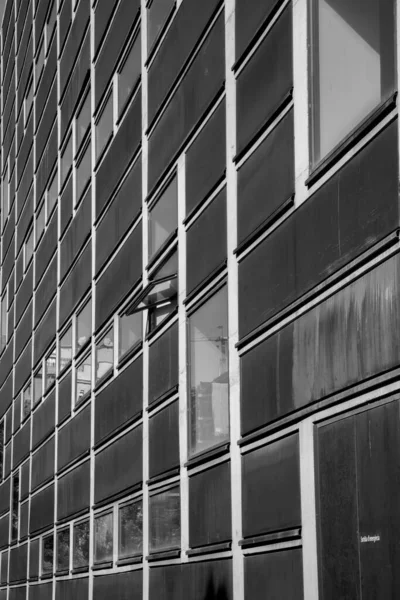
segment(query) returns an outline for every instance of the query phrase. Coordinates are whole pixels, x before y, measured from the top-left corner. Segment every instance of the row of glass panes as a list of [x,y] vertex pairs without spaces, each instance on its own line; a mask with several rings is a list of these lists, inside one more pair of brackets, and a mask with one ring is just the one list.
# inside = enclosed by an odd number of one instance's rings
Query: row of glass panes
[[35,89],[37,89],[45,64],[46,58],[49,50],[52,37],[55,29],[57,13],[55,0],[54,0],[49,3],[49,10],[46,19],[46,23],[41,37],[39,38],[41,32],[36,32],[36,35],[39,39],[37,46],[35,64]]

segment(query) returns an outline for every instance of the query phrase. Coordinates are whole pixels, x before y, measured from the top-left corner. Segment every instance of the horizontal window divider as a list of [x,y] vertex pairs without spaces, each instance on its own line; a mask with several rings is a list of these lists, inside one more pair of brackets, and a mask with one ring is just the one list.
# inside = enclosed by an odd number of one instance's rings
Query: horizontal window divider
[[123,371],[123,367],[125,367],[130,360],[135,357],[135,358],[132,362],[141,355],[143,348],[143,343],[144,342],[140,341],[135,344],[121,356],[117,365],[118,371],[118,375]]
[[153,256],[149,261],[146,267],[146,269],[149,273],[155,265],[164,254],[168,254],[172,247],[177,241],[177,235],[178,229],[176,228],[168,237],[161,247]]
[[278,101],[271,116],[270,116],[261,123],[256,133],[234,157],[233,159],[238,171],[245,164],[252,154],[256,151],[259,146],[258,141],[261,140],[260,144],[273,132],[278,125],[293,107],[293,87],[291,87],[289,91]]
[[56,526],[62,525],[66,523],[67,523],[73,519],[77,519],[90,513],[90,511],[89,507],[87,507],[79,511],[75,512],[74,512],[67,516],[57,520],[55,523]]
[[[116,15],[118,8],[112,12],[113,13],[107,24],[106,28],[100,41],[99,42],[96,54],[94,56],[92,63],[96,65],[98,58],[101,53],[103,49],[105,40],[109,33],[111,28],[110,26]],[[126,36],[126,44],[128,43],[127,40],[129,40],[135,29],[140,23],[140,6],[132,20],[132,25],[129,31]],[[126,46],[124,48],[117,57],[114,63],[114,70],[119,61],[121,56],[123,53]],[[101,103],[102,99],[101,98],[98,104]]]
[[58,577],[65,576],[69,574],[69,570],[67,569],[65,570],[63,570],[55,571],[55,576]]
[[168,479],[179,475],[180,471],[180,467],[178,466],[177,466],[164,473],[155,476],[150,478],[146,481],[146,484],[151,486],[153,484],[160,483]]
[[118,435],[122,433],[135,423],[140,424],[139,421],[141,421],[143,414],[142,410],[138,412],[128,420],[124,421],[124,423],[114,429],[110,432],[104,437],[96,443],[94,444],[93,449],[96,451],[103,446],[113,438]]
[[[365,252],[360,255],[331,275],[283,309],[271,317],[262,324],[247,334],[235,345],[240,351],[249,343],[266,332],[281,321],[287,318],[316,298],[326,292],[359,269],[364,266],[368,267],[365,272],[369,271],[388,258],[387,256],[383,255],[378,263],[374,263],[368,266],[368,262],[382,254],[387,250],[393,247],[393,254],[398,253],[400,249],[399,245],[400,229],[396,229]],[[243,355],[257,345],[266,339],[266,336],[258,341],[248,349],[244,349],[240,354]],[[336,292],[335,288],[330,295]],[[362,275],[356,275],[355,278],[357,278]]]
[[57,477],[60,477],[77,465],[77,464],[85,458],[90,455],[90,449],[87,449],[81,453],[71,461],[59,469],[58,469],[56,473]]
[[100,390],[104,385],[106,383],[110,380],[114,378],[114,367],[111,367],[103,376],[98,379],[94,386],[93,390],[95,393],[100,391]]
[[42,574],[41,576],[41,580],[53,579],[51,578],[53,578],[53,574],[52,572],[50,573]]
[[286,530],[274,532],[267,534],[246,538],[239,541],[239,546],[246,548],[255,546],[260,545],[265,545],[271,543],[275,543],[278,541],[286,541],[301,538],[301,527]]
[[107,561],[103,562],[98,562],[100,563],[95,562],[91,568],[94,571],[99,570],[108,569],[113,567],[113,561]]
[[212,282],[213,279],[226,270],[227,266],[227,259],[224,259],[220,264],[191,291],[186,297],[183,302],[184,306],[189,303],[199,294],[199,292]]
[[117,566],[122,566],[134,564],[138,564],[143,562],[143,557],[142,555],[138,555],[136,556],[128,557],[117,560],[116,565]]
[[140,74],[132,90],[129,94],[124,103],[120,111],[120,113],[116,121],[117,131],[121,125],[128,111],[128,107],[130,106],[133,101],[135,97],[140,91],[141,86],[142,82],[141,74]]
[[[147,58],[144,66],[148,69],[157,53],[157,50],[161,47],[162,39],[167,31],[175,15],[177,4],[176,0],[172,5],[169,13],[164,24],[161,29],[156,36],[147,54]],[[148,10],[149,9],[154,0],[150,0],[147,5]]]
[[30,531],[29,537],[35,537],[44,533],[48,531],[49,527],[49,526],[53,527],[52,523],[50,526],[49,524],[35,530],[31,532]]
[[370,405],[372,404],[374,408],[391,404],[389,403],[397,402],[400,398],[400,393],[393,393],[388,396],[382,398],[378,400],[374,399],[371,403],[366,403],[355,407],[344,410],[341,413],[326,417],[319,420],[314,423],[315,426],[322,426],[341,421],[341,420],[345,419],[350,416],[358,415],[366,412],[370,409]]
[[162,403],[170,399],[173,395],[178,393],[179,389],[179,384],[176,384],[175,386],[171,388],[166,392],[153,401],[146,407],[146,411],[150,414],[155,408],[160,406]]
[[230,446],[230,442],[224,443],[212,448],[206,450],[190,458],[184,465],[188,470],[193,467],[195,467],[217,457],[229,452]]
[[90,390],[84,394],[79,400],[75,402],[75,406],[73,408],[73,412],[75,413],[82,408],[84,404],[85,404],[90,400],[91,396],[93,390]]
[[46,485],[54,480],[54,474],[51,475],[47,477],[37,485],[33,488],[32,486],[31,491],[32,494],[39,490]]
[[186,555],[190,557],[193,556],[197,556],[214,553],[227,551],[231,550],[232,543],[230,541],[228,542],[212,544],[206,546],[202,546],[197,548],[191,548],[186,551]]
[[109,504],[121,499],[125,496],[135,493],[142,489],[143,483],[144,482],[140,482],[123,490],[92,505],[93,510],[107,506]]
[[172,549],[170,550],[166,550],[166,551],[150,553],[147,557],[146,555],[146,560],[149,562],[157,561],[166,560],[173,558],[179,558],[181,554],[181,550],[179,549]]
[[[224,169],[221,175],[213,186],[210,191],[188,214],[183,221],[186,231],[188,231],[192,225],[202,213],[204,208],[207,203],[211,203],[216,195],[220,192],[219,187],[222,190],[226,183],[226,169]],[[224,186],[222,185],[224,182]]]
[[89,566],[87,565],[88,566],[76,567],[78,568],[73,568],[70,572],[72,575],[84,573],[87,573],[89,570]]
[[16,585],[23,583],[27,582],[26,581],[26,578],[20,578],[22,579],[14,580],[9,582],[9,585],[13,586]]
[[397,105],[397,91],[376,108],[349,133],[322,161],[312,168],[309,176],[304,183],[309,188],[328,171],[336,163],[349,151],[365,136],[375,128]]
[[165,319],[164,319],[153,329],[145,335],[145,341],[147,341],[151,344],[161,337],[177,320],[176,318],[178,313],[178,306],[176,306]]
[[[193,298],[191,296],[186,298],[183,302],[184,306],[186,306],[187,313],[187,317],[189,317],[196,311],[206,302],[220,290],[223,286],[227,284],[227,273],[225,269],[221,269],[219,272],[215,273],[212,279],[206,283],[203,283],[202,287],[197,291]],[[206,289],[208,290],[204,293],[202,295],[202,291]],[[198,298],[195,297],[200,294]],[[186,305],[190,304],[189,307]],[[206,288],[210,286],[209,289]]]
[[32,582],[38,582],[39,578],[38,576],[31,576],[27,578],[27,582],[31,583]]
[[267,36],[270,31],[266,31],[269,27],[270,23],[273,26],[277,14],[280,10],[285,8],[289,3],[288,0],[277,0],[271,11],[264,19],[258,27],[255,33],[250,40],[237,61],[233,65],[231,70],[236,74],[243,64],[247,59],[252,50],[261,37],[263,37],[265,31]]
[[[90,32],[91,22],[90,24],[90,17],[87,25],[81,35],[81,40],[79,45],[75,51],[75,59],[69,70],[68,76],[64,84],[64,88],[60,97],[59,100],[62,103],[66,95],[70,81],[71,81],[74,70],[78,62],[80,55],[81,50],[85,42],[86,35]],[[62,49],[59,55],[59,59],[61,58],[66,48],[66,44],[69,38],[71,32],[71,28],[70,26],[68,33],[65,37],[65,41]]]

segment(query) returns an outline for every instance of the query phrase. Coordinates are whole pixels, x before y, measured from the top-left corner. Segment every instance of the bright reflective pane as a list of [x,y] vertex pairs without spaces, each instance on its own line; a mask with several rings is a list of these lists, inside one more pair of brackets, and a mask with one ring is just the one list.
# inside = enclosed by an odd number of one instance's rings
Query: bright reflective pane
[[27,417],[30,413],[31,412],[32,398],[31,389],[32,391],[31,383],[30,383],[24,388],[23,393],[23,400],[22,404],[23,418]]
[[142,534],[143,518],[142,501],[134,502],[119,509],[119,539],[118,558],[120,559],[142,553]]
[[95,539],[94,554],[94,558],[95,562],[111,561],[113,558],[113,513],[108,513],[108,514],[97,517],[94,523],[95,530],[94,535]]
[[90,521],[86,520],[75,525],[73,531],[73,568],[75,569],[87,566],[89,563],[89,555],[90,533],[90,529],[89,522]]
[[90,93],[87,93],[86,97],[77,116],[76,121],[76,146],[78,150],[82,141],[87,131],[90,124],[91,109],[90,100]]
[[19,517],[19,474],[15,474],[12,480],[12,512],[11,535],[11,539],[13,540],[17,539],[18,535]]
[[76,369],[76,386],[75,403],[79,403],[79,402],[91,389],[91,384],[92,364],[91,355],[89,354],[80,362]]
[[228,344],[227,290],[225,286],[193,314],[189,320],[190,402],[190,453],[195,454],[225,441],[229,440]]
[[70,136],[62,154],[61,159],[61,186],[63,185],[70,170],[72,165],[72,136]]
[[36,60],[36,65],[35,69],[36,77],[36,87],[38,83],[43,69],[44,63],[44,45],[43,40],[42,40],[38,54]]
[[77,168],[76,175],[76,202],[78,202],[91,176],[92,163],[91,160],[91,143],[89,143],[83,155]]
[[162,493],[150,497],[149,503],[150,519],[150,552],[157,552],[180,547],[180,487],[174,487]]
[[127,316],[120,315],[119,320],[119,343],[118,354],[119,358],[124,355],[127,351],[138,343],[142,338],[142,313],[135,313],[131,315]]
[[128,55],[119,73],[118,80],[118,113],[120,114],[133,90],[140,74],[141,66],[141,48],[140,33],[136,38]]
[[150,211],[149,216],[149,250],[150,258],[159,250],[164,243],[177,228],[177,179],[174,177],[154,206]]
[[110,137],[113,131],[113,97],[112,93],[111,93],[104,107],[100,117],[96,125],[96,158],[98,158],[102,152]]
[[45,391],[55,382],[56,376],[56,352],[55,347],[52,352],[46,357],[45,364]]
[[70,326],[62,336],[60,339],[60,371],[66,367],[70,363],[72,359],[72,326]]
[[57,532],[57,571],[69,570],[70,543],[70,532],[69,528]]
[[54,551],[54,538],[53,534],[50,535],[43,538],[42,555],[42,574],[52,573],[53,569]]
[[41,367],[34,375],[33,381],[34,395],[33,400],[33,404],[35,407],[40,400],[42,396],[43,392],[42,390],[43,372],[43,371]]
[[83,347],[89,339],[91,335],[92,325],[92,303],[90,299],[78,314],[76,324],[76,343],[75,352],[79,351],[79,349]]
[[114,362],[114,329],[112,326],[98,341],[96,344],[96,380],[101,378],[109,371],[113,368]]
[[33,230],[31,230],[26,241],[25,246],[25,269],[27,268],[29,264],[33,254]]

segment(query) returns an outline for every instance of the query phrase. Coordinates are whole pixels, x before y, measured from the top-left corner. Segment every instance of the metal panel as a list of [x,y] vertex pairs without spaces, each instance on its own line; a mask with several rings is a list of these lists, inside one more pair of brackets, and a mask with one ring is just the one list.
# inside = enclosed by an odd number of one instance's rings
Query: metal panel
[[149,404],[166,394],[171,390],[178,385],[178,323],[173,325],[152,344],[149,349]]
[[179,406],[177,400],[162,410],[156,413],[149,421],[149,476],[154,477],[179,466]]
[[55,390],[53,390],[34,412],[32,417],[33,421],[32,436],[32,448],[34,449],[42,443],[55,429]]
[[54,484],[53,484],[31,497],[30,526],[30,535],[51,526],[54,521]]
[[263,600],[266,598],[273,600],[277,600],[283,598],[286,600],[302,600],[303,592],[302,550],[297,548],[275,552],[246,556],[244,560],[245,586],[245,597],[254,600]]
[[91,407],[88,405],[63,427],[59,429],[57,463],[57,469],[60,470],[65,467],[71,462],[90,451],[90,429]]
[[89,508],[90,504],[90,461],[88,460],[63,476],[58,481],[57,510],[57,518],[61,520],[74,515]]
[[130,600],[133,598],[142,598],[142,571],[138,570],[121,573],[116,573],[109,575],[98,576],[94,578],[93,591],[93,600],[107,600],[113,596],[118,598],[118,600]]

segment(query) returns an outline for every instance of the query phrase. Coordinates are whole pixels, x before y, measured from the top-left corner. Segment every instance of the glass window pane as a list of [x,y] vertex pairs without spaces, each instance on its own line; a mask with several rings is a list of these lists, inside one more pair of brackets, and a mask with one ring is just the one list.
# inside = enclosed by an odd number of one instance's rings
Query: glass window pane
[[[16,540],[18,536],[19,516],[19,474],[17,473],[12,480],[12,515],[11,538],[12,540]],[[8,539],[8,533],[7,536]]]
[[157,252],[170,236],[177,228],[177,180],[175,176],[149,213],[149,248],[150,258]]
[[148,9],[147,31],[148,37],[148,50],[151,49],[156,39],[161,32],[166,22],[168,16],[174,5],[174,0],[154,0],[151,4],[149,2]]
[[70,136],[66,145],[62,153],[61,160],[61,186],[63,185],[70,170],[72,165],[72,136]]
[[7,305],[6,296],[2,296],[4,297],[1,300],[1,340],[2,348],[6,347],[7,339]]
[[119,509],[119,539],[118,558],[120,559],[140,554],[142,553],[142,530],[143,520],[142,501],[138,501],[124,506]]
[[26,270],[29,265],[30,262],[33,254],[33,230],[31,230],[27,238],[25,245],[25,262],[24,266]]
[[96,124],[96,159],[100,156],[103,150],[111,136],[113,131],[113,97],[112,92],[108,98],[98,121]]
[[189,441],[191,454],[198,453],[225,441],[229,441],[228,340],[227,294],[225,286],[193,314],[189,319],[190,403],[190,432]]
[[76,386],[75,403],[77,404],[86,394],[90,392],[91,388],[91,381],[92,367],[91,354],[89,354],[79,363],[76,369]]
[[50,12],[47,19],[46,28],[47,48],[47,52],[49,48],[49,44],[56,24],[56,2],[54,1],[50,3],[51,5]]
[[55,382],[56,376],[56,350],[54,347],[50,354],[46,357],[45,364],[45,391]]
[[27,417],[30,413],[31,412],[32,398],[31,391],[32,387],[30,382],[24,389],[23,392],[23,405],[22,403],[23,418]]
[[95,545],[94,550],[94,561],[97,562],[113,561],[113,513],[109,513],[95,518],[94,526],[95,528],[94,535],[95,539],[94,541]]
[[150,522],[150,552],[157,552],[180,547],[180,487],[175,487],[161,493],[151,496],[149,500]]
[[314,0],[313,77],[314,140],[313,161],[318,162],[329,152],[382,101],[390,96],[394,88],[393,3],[376,0],[353,0],[349,2],[341,0]]
[[42,574],[46,574],[54,572],[53,571],[54,547],[54,538],[53,534],[50,535],[43,538],[42,555]]
[[79,523],[74,526],[73,535],[73,568],[75,569],[84,567],[88,566],[89,562],[90,527],[88,519],[84,521]]
[[57,532],[57,571],[69,570],[70,543],[70,531],[69,527]]
[[91,143],[89,143],[83,155],[77,168],[76,175],[76,202],[78,202],[85,188],[91,177],[92,162],[91,159]]
[[96,344],[96,381],[100,379],[109,371],[113,368],[114,364],[114,329],[112,326],[98,341]]
[[3,419],[0,423],[0,481],[4,480],[3,479],[3,468],[4,448],[4,421]]
[[43,392],[42,389],[43,371],[41,367],[40,369],[38,369],[34,375],[33,384],[34,388],[34,392],[33,405],[36,406],[40,400],[42,396]]
[[75,350],[76,352],[85,345],[91,336],[92,326],[92,304],[90,299],[78,314],[77,316],[76,329],[76,346]]
[[48,188],[47,195],[47,219],[48,221],[57,202],[58,196],[58,187],[57,174],[55,174]]
[[36,74],[36,87],[40,79],[44,64],[44,46],[43,39],[42,39],[39,50],[37,55],[36,62],[35,72]]
[[150,310],[150,331],[159,326],[175,309],[177,305],[177,301],[175,297],[172,301],[164,305],[155,307]]
[[39,242],[42,235],[44,231],[45,225],[45,205],[43,201],[42,203],[36,214],[36,245]]
[[33,102],[33,80],[31,80],[26,94],[24,110],[25,110],[24,117],[24,124],[26,127],[26,124],[30,114]]
[[119,342],[118,355],[120,359],[126,352],[137,344],[142,338],[142,313],[135,313],[128,316],[121,315],[119,318]]
[[62,336],[60,339],[60,372],[71,362],[72,358],[72,326],[70,326]]
[[90,93],[88,92],[77,116],[76,121],[76,146],[78,150],[81,143],[87,131],[90,124],[91,109],[90,98]]
[[140,35],[137,35],[135,40],[123,65],[119,73],[118,80],[118,114],[120,114],[124,107],[136,84],[140,74],[141,68],[141,48]]

